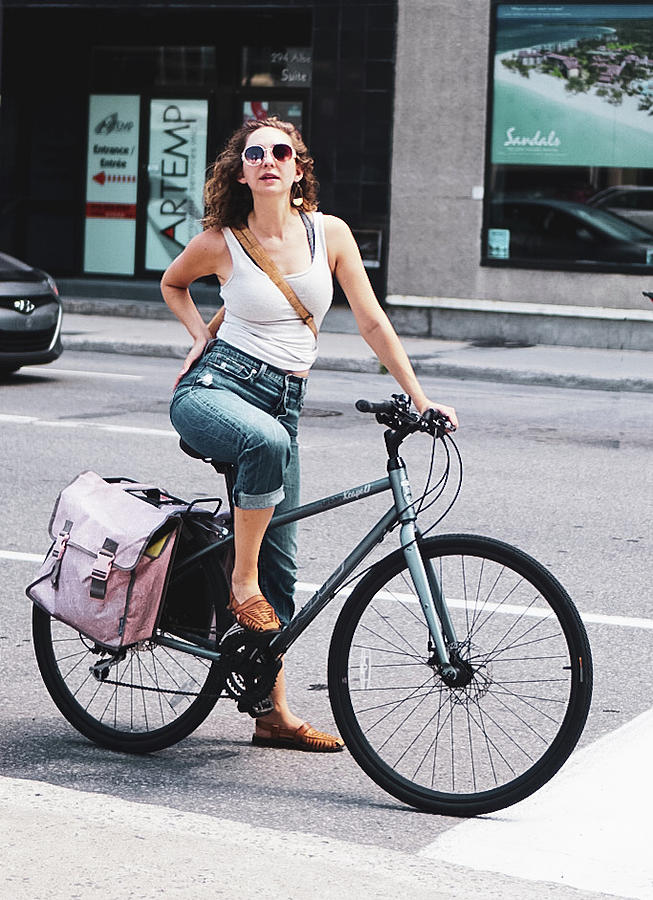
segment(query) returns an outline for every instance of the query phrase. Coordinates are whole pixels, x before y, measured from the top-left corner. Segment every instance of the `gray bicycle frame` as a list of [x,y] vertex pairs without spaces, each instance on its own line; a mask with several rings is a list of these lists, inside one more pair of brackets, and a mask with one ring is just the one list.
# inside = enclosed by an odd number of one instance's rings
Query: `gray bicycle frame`
[[[285,653],[330,601],[356,568],[398,522],[400,526],[400,543],[431,637],[436,660],[442,667],[450,664],[447,646],[455,645],[457,639],[435,570],[429,560],[424,560],[419,549],[420,536],[416,524],[417,515],[405,464],[400,457],[390,461],[388,476],[297,507],[273,516],[269,528],[292,523],[391,489],[395,503],[377,522],[320,587],[285,628],[270,641],[270,648],[275,655]],[[199,647],[161,634],[157,640],[161,645],[211,659],[219,659],[219,652]],[[224,547],[233,540],[233,532],[191,555],[180,565],[181,572],[201,557]]]

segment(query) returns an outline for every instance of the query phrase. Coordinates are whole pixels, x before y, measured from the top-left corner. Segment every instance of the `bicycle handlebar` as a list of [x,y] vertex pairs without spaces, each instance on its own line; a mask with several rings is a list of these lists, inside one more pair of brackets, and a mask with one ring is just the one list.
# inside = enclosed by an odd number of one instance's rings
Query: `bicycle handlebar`
[[393,430],[404,429],[411,431],[424,431],[441,438],[445,433],[455,430],[448,418],[436,410],[430,409],[422,416],[410,410],[411,399],[406,395],[393,394],[390,401],[373,402],[361,398],[354,404],[359,412],[375,414],[378,422],[388,426]]
[[394,404],[390,401],[374,402],[363,399],[359,399],[355,404],[357,410],[364,413],[387,414],[391,414],[396,411]]

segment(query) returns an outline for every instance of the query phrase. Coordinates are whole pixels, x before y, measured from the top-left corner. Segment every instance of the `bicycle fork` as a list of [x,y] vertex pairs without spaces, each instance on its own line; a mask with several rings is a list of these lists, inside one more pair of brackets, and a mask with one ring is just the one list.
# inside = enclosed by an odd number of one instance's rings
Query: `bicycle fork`
[[391,457],[388,463],[388,472],[400,526],[400,541],[404,555],[428,628],[435,656],[444,680],[457,680],[458,670],[452,663],[448,647],[456,646],[457,640],[454,627],[449,614],[439,581],[430,560],[424,561],[419,546],[419,532],[416,525],[417,517],[406,467],[404,461],[398,457]]

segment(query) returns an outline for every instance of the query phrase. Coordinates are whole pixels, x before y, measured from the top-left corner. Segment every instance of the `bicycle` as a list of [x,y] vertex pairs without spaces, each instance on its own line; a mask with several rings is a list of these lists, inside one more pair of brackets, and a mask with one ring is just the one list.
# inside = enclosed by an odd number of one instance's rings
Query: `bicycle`
[[[228,514],[190,503],[183,522],[169,586],[156,633],[151,640],[119,652],[106,651],[34,606],[33,640],[40,671],[53,700],[70,723],[92,741],[114,750],[139,754],[163,749],[189,735],[209,714],[221,695],[234,699],[242,710],[261,715],[280,666],[280,659],[391,530],[399,528],[400,547],[361,572],[335,623],[328,659],[328,689],[334,717],[352,757],[377,784],[399,800],[421,810],[455,816],[473,816],[504,808],[530,795],[548,781],[568,758],[580,738],[591,705],[592,657],[585,629],[569,596],[552,574],[527,554],[499,540],[467,534],[428,535],[417,527],[417,516],[441,497],[456,466],[460,472],[453,499],[435,524],[441,521],[457,498],[462,478],[462,460],[444,419],[431,413],[422,418],[410,411],[410,398],[396,395],[380,404],[358,401],[358,410],[373,413],[386,430],[387,476],[275,515],[271,527],[311,516],[390,490],[394,503],[332,573],[287,626],[273,636],[250,633],[237,626],[227,608],[229,594],[223,559],[234,541]],[[424,492],[414,500],[405,464],[398,452],[403,440],[420,431],[433,439],[429,472]],[[214,460],[205,460],[225,477],[230,498],[234,469]],[[435,450],[443,451],[443,476],[433,485]],[[175,497],[143,495],[146,502],[184,502]]]

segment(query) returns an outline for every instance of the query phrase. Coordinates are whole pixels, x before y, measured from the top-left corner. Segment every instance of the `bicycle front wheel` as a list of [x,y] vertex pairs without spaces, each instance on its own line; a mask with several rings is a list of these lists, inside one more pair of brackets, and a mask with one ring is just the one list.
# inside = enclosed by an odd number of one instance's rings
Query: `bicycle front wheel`
[[[177,743],[198,727],[213,709],[224,685],[218,663],[162,646],[154,639],[127,649],[123,660],[97,646],[93,641],[34,605],[32,627],[35,653],[44,684],[59,710],[76,729],[93,741],[112,750],[134,753],[154,752]],[[180,574],[176,571],[187,556],[203,546],[208,539],[197,529],[185,524],[182,529],[160,623],[161,631],[214,650],[220,637],[233,621],[227,609],[228,595],[224,574],[215,554],[206,554]],[[113,661],[104,680],[98,680],[90,671],[99,661]]]
[[570,755],[582,732],[591,703],[592,659],[586,632],[573,603],[557,580],[540,564],[516,548],[492,539],[468,535],[447,535],[424,540],[420,545],[424,562],[439,581],[457,636],[449,651],[463,673],[461,685],[447,685],[438,670],[425,620],[401,549],[378,563],[353,591],[337,620],[329,655],[329,688],[334,714],[342,736],[356,761],[378,785],[406,804],[431,812],[456,816],[473,816],[504,808],[528,796],[550,779]]

